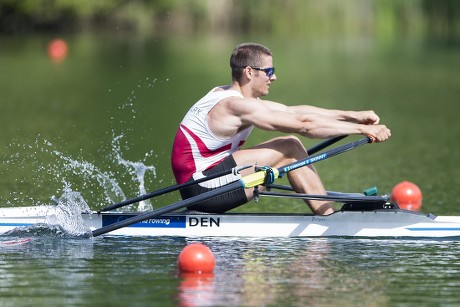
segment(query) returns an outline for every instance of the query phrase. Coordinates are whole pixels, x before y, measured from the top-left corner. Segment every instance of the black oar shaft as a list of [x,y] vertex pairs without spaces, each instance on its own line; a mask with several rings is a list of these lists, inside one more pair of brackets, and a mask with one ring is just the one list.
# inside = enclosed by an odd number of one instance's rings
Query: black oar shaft
[[312,155],[333,144],[343,139],[349,135],[341,135],[343,136],[339,136],[327,139],[322,142],[307,149],[307,153],[310,155]]
[[93,237],[95,237],[130,225],[160,216],[163,214],[171,212],[209,199],[213,197],[222,195],[224,193],[231,192],[243,188],[243,184],[241,180],[239,180],[224,186],[204,193],[169,205],[150,212],[148,212],[135,216],[119,222],[115,223],[96,229],[92,233]]
[[279,177],[281,177],[288,172],[299,168],[328,158],[345,152],[353,149],[364,144],[372,143],[372,139],[368,137],[359,140],[354,142],[348,143],[330,150],[321,154],[302,160],[292,163],[278,169],[279,171]]
[[185,182],[185,183],[172,186],[168,187],[148,193],[134,198],[125,200],[121,202],[108,206],[97,211],[98,213],[112,210],[138,202],[151,198],[175,191],[197,184],[230,174],[234,172],[238,172],[243,169],[250,167],[251,166],[245,166],[240,168],[234,168],[227,170],[211,175],[196,180]]

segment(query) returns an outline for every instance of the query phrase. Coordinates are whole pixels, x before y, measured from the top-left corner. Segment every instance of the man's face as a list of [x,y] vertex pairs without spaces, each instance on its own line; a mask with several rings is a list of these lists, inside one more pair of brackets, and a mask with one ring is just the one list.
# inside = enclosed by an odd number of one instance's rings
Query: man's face
[[[255,97],[259,97],[268,95],[271,83],[277,79],[276,75],[274,73],[270,78],[267,74],[267,72],[260,70],[252,69],[252,75],[253,77],[251,81],[252,83],[252,87],[253,93]],[[271,56],[264,56],[262,60],[262,65],[258,68],[264,69],[273,67],[273,60]]]

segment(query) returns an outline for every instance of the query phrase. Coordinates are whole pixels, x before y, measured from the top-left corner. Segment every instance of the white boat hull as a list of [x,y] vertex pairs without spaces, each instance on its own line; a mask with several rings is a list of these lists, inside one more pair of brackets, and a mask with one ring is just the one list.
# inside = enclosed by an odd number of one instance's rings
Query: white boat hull
[[[186,214],[174,213],[151,219],[107,233],[106,235],[135,236],[168,236],[191,237],[400,237],[435,238],[460,238],[460,216],[438,216],[397,209],[384,209],[368,211],[339,211],[329,216],[319,216],[308,214],[231,214]],[[50,215],[55,214],[52,206],[5,208],[0,209],[0,234],[4,234],[18,227],[28,227],[39,223],[46,224],[50,222]],[[109,212],[98,214],[82,214],[82,220],[88,229],[93,230],[133,216],[133,213],[124,213]]]

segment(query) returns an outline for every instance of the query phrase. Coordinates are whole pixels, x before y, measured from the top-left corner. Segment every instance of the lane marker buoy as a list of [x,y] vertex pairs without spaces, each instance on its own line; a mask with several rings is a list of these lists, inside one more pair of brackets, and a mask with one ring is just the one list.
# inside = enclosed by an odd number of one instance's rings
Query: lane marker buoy
[[57,38],[57,39],[52,40],[48,45],[48,55],[53,62],[61,62],[67,57],[68,51],[68,46],[66,42],[62,39]]
[[181,272],[198,273],[212,273],[214,269],[215,265],[215,261],[214,256],[211,250],[206,245],[199,243],[192,243],[184,247],[178,257],[178,267]]
[[398,204],[401,209],[405,209],[415,211],[420,211],[422,204],[422,193],[420,188],[415,184],[408,181],[404,181],[399,183],[393,188],[392,193],[391,200]]

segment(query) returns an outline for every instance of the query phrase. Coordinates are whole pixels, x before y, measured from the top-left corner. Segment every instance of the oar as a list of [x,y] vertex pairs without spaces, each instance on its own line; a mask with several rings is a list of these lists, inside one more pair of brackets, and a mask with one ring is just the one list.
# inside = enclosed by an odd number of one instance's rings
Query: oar
[[285,166],[278,169],[279,173],[278,176],[281,177],[288,172],[295,169],[317,162],[350,150],[367,143],[372,143],[375,139],[372,137],[366,137],[362,139],[354,142],[348,143],[330,150],[315,156],[312,156],[303,160],[298,161]]
[[[158,190],[130,199],[125,200],[115,204],[108,206],[97,211],[97,213],[114,210],[119,208],[125,206],[135,203],[158,196],[197,184],[227,175],[231,173],[235,173],[248,168],[252,166],[243,166],[245,167],[236,168],[228,170],[211,175],[192,181],[168,187]],[[328,139],[314,146],[307,150],[308,154],[311,155],[329,146],[346,137],[346,135]]]
[[121,202],[108,206],[97,211],[99,213],[112,210],[128,205],[161,195],[181,189],[187,187],[204,182],[209,180],[227,175],[231,173],[237,173],[252,166],[244,166],[242,167],[237,167],[227,170],[211,175],[195,180],[180,184],[168,187],[145,194],[134,198],[125,200]]
[[204,193],[175,203],[150,212],[143,213],[116,223],[111,224],[94,230],[91,234],[95,237],[148,219],[151,219],[200,202],[205,201],[213,197],[237,190],[258,186],[266,183],[266,178],[267,176],[274,180],[275,177],[283,175],[288,172],[296,169],[328,158],[350,150],[367,143],[371,143],[374,139],[367,137],[358,141],[343,145],[325,152],[319,155],[310,157],[285,166],[280,169],[270,168],[270,172],[263,170],[254,173],[250,175],[246,176],[239,180],[226,185]]
[[307,153],[310,155],[312,155],[325,148],[343,139],[349,135],[341,135],[343,136],[339,136],[327,139],[322,142],[307,149]]

